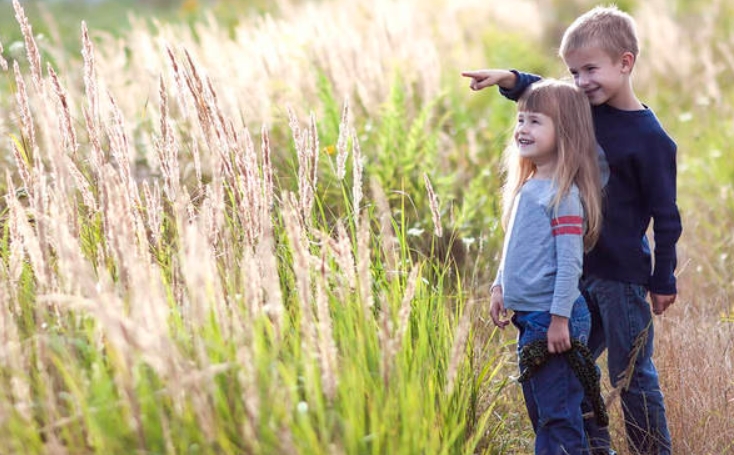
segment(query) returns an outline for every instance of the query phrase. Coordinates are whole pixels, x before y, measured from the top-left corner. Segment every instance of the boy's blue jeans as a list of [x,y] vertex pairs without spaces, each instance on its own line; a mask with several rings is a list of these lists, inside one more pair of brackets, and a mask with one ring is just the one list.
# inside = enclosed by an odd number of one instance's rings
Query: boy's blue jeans
[[[552,355],[548,362],[526,381],[521,384],[528,413],[536,435],[535,448],[535,455],[588,454],[581,407],[584,394],[583,388],[564,355]],[[513,314],[512,321],[519,331],[518,338],[518,352],[526,345],[539,339],[546,340],[551,318],[550,312],[524,312],[520,311]],[[591,324],[591,318],[584,298],[580,297],[575,303],[569,321],[571,337],[587,343]]]
[[[647,330],[647,337],[639,347],[628,388],[621,391],[621,399],[628,443],[632,453],[643,455],[671,455],[671,444],[662,392],[659,385],[659,377],[653,361],[653,329],[651,308],[646,298],[647,290],[644,286],[584,276],[581,281],[581,288],[592,316],[592,327],[588,345],[595,358],[599,357],[606,347],[609,378],[613,387],[618,386],[633,354],[635,343],[641,333]],[[597,428],[593,419],[587,419],[585,423],[592,454],[607,453],[610,443],[608,428]],[[583,406],[585,411],[591,408],[586,402]]]

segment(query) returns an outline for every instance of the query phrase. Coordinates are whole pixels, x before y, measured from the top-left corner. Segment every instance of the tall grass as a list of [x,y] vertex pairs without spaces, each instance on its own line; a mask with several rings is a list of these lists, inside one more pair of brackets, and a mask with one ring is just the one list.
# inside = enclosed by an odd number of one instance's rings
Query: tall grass
[[[0,132],[0,158],[4,164],[0,282],[0,438],[7,453],[529,453],[533,439],[516,386],[506,380],[514,371],[514,333],[490,330],[485,304],[499,249],[497,161],[506,140],[514,106],[490,91],[471,93],[458,71],[479,66],[515,67],[557,76],[565,72],[554,54],[557,32],[590,2],[515,2],[511,12],[502,2],[382,0],[368,8],[358,2],[278,2],[278,14],[221,21],[211,14],[179,23],[130,18],[130,32],[109,33],[80,23],[78,47],[71,52],[53,40],[40,40],[35,32],[38,21],[13,2],[20,42],[3,44]],[[634,81],[643,101],[651,105],[679,144],[680,199],[685,232],[680,245],[680,301],[656,323],[656,361],[661,372],[676,453],[726,453],[732,450],[732,282],[732,169],[725,156],[729,135],[733,38],[726,23],[733,15],[727,3],[701,0],[692,4],[626,2],[638,19],[645,43]],[[618,403],[611,403],[616,447],[625,454]]]

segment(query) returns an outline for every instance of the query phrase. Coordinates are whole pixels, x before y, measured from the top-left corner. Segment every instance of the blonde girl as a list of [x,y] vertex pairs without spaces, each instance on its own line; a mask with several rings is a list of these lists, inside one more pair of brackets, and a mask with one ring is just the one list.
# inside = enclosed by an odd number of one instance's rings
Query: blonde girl
[[[548,356],[545,363],[522,383],[526,406],[536,434],[535,453],[548,455],[585,453],[587,446],[581,410],[584,389],[563,353],[571,350],[574,340],[584,344],[588,341],[591,319],[586,303],[579,290],[584,252],[593,246],[599,234],[601,223],[601,186],[596,144],[589,102],[584,93],[572,84],[546,78],[529,86],[518,103],[514,135],[505,157],[506,175],[503,218],[506,234],[501,263],[491,291],[490,314],[494,323],[501,329],[508,325],[507,310],[513,310],[511,321],[518,329],[518,350],[521,360],[530,346],[546,343]],[[528,368],[520,362],[521,373]]]

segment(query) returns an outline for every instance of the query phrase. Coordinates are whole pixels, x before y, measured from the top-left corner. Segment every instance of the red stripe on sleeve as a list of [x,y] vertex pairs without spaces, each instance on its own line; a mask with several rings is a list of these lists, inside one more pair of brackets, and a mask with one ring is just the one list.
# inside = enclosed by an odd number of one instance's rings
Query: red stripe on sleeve
[[556,226],[564,224],[570,224],[583,225],[583,218],[579,216],[562,216],[557,218],[553,218],[551,221],[551,226]]
[[553,229],[552,232],[553,236],[566,235],[582,235],[583,231],[581,227],[577,226],[561,226]]

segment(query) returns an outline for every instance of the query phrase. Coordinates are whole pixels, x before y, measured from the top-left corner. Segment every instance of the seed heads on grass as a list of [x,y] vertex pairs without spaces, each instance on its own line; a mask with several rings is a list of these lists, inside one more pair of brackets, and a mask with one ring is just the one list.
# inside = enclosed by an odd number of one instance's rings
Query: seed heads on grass
[[360,208],[363,197],[363,181],[364,165],[362,161],[363,158],[358,138],[356,131],[352,130],[352,150],[353,172],[352,202],[355,225],[358,225],[359,221]]
[[441,237],[443,233],[441,221],[441,215],[440,213],[438,199],[434,191],[428,175],[424,172],[424,180],[429,199],[429,202],[433,220],[434,226],[434,233],[436,237]]
[[348,117],[348,103],[345,102],[342,113],[339,129],[338,139],[336,144],[337,154],[337,177],[340,181],[344,179],[346,175],[346,163],[348,156],[348,152],[347,145],[349,132]]
[[27,167],[35,154],[36,146],[35,128],[33,122],[33,116],[31,112],[29,100],[24,79],[16,60],[13,64],[14,73],[17,89],[16,95],[15,95],[18,108],[22,138],[26,142],[23,145],[25,149],[24,163],[24,167]]
[[59,126],[60,135],[63,139],[65,149],[74,156],[79,148],[74,127],[73,128],[72,117],[69,106],[68,98],[66,92],[62,86],[55,71],[49,64],[48,69],[49,76],[51,80],[58,106]]
[[19,1],[13,0],[13,5],[15,12],[15,16],[20,26],[24,39],[28,60],[30,64],[31,74],[33,83],[37,92],[42,93],[42,89],[41,56],[36,43],[31,26]]
[[4,71],[8,71],[8,65],[7,60],[3,57],[4,49],[1,41],[0,43],[0,68]]

